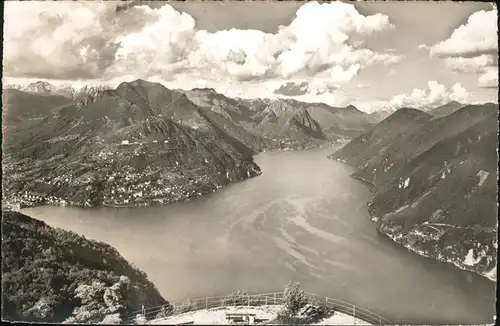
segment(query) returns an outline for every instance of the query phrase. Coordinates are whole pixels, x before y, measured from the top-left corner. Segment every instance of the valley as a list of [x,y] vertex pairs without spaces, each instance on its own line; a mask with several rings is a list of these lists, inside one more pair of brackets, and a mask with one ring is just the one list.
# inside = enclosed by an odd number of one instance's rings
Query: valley
[[[370,229],[416,253],[496,280],[495,179],[496,115],[499,107],[493,104],[461,106],[455,103],[426,112],[406,107],[377,119],[352,107],[335,108],[319,103],[306,103],[283,99],[231,99],[210,89],[170,90],[160,84],[137,80],[114,88],[90,87],[93,91],[82,97],[63,97],[58,91],[8,90],[4,124],[4,203],[23,209],[32,207],[26,212],[56,226],[78,231],[98,240],[108,240],[137,265],[143,267],[167,298],[179,300],[185,295],[200,296],[231,291],[238,286],[254,291],[268,290],[273,285],[299,276],[313,292],[332,296],[332,291],[322,291],[329,267],[316,262],[314,244],[322,238],[335,248],[347,240],[356,252],[363,242],[384,241],[371,233]],[[202,286],[196,273],[190,272],[189,280],[198,287],[175,289],[170,280],[178,280],[195,261],[176,267],[169,273],[169,282],[163,278],[165,266],[175,267],[166,261],[158,263],[145,261],[126,245],[87,225],[96,213],[104,222],[110,215],[137,215],[137,207],[141,207],[141,222],[153,215],[169,213],[191,222],[191,232],[196,232],[195,220],[208,212],[225,216],[220,222],[229,223],[231,233],[217,235],[211,249],[226,255],[220,266],[202,264],[201,270],[234,279],[228,288],[214,279],[215,288]],[[282,267],[265,272],[270,275],[284,268],[285,278],[275,276],[270,283],[261,284],[249,276],[250,283],[235,277],[230,268],[242,251],[244,243],[259,234],[272,244],[275,256],[284,259]],[[436,322],[453,320],[445,312],[440,319],[429,319],[406,310],[405,305],[396,305],[403,313],[352,294],[335,280],[331,284],[337,297],[362,303],[397,321]],[[351,177],[365,183],[373,194],[361,196],[337,193],[340,188],[328,185],[346,179],[329,169],[327,157],[354,166]],[[354,211],[334,209],[332,203],[344,205],[355,196],[359,202],[354,209],[362,215],[373,221],[357,244],[351,239],[359,232],[359,222],[349,221]],[[351,238],[318,231],[332,213]],[[332,260],[337,276],[356,267],[358,254]],[[284,219],[277,235],[271,232],[269,214]],[[95,207],[89,213],[54,206]],[[238,238],[231,250],[221,248],[222,242]],[[238,273],[254,270],[257,266],[240,261],[244,266]],[[40,103],[40,111],[26,110],[34,103]],[[224,211],[208,205],[212,202],[227,207]],[[383,250],[399,256],[386,242]],[[184,249],[189,251],[202,244],[194,242]],[[256,254],[265,248],[256,248],[243,256]],[[414,266],[426,262],[405,258]],[[470,321],[484,320],[479,311]],[[303,238],[301,228],[315,236]],[[118,221],[111,221],[101,230],[107,230]],[[251,221],[252,233],[242,222]],[[219,224],[213,215],[211,230]],[[281,197],[285,187],[293,192]],[[257,176],[255,183],[243,182]],[[138,231],[151,237],[152,231]],[[383,301],[394,307],[394,300]],[[79,216],[77,225],[71,216]],[[182,257],[169,251],[170,257]],[[301,220],[305,213],[310,220]],[[334,191],[326,196],[325,189]]]
[[[130,207],[172,203],[189,200],[210,194],[234,182],[257,176],[263,172],[252,157],[260,152],[283,150],[301,150],[346,145],[328,157],[358,168],[352,176],[370,186],[374,195],[368,204],[370,215],[378,231],[407,248],[422,255],[454,264],[460,268],[473,271],[496,280],[496,233],[495,181],[496,157],[495,153],[497,128],[495,121],[499,106],[489,103],[482,105],[464,105],[454,101],[426,112],[409,108],[401,108],[380,121],[352,106],[336,108],[320,103],[304,103],[289,99],[231,99],[210,89],[171,90],[158,83],[136,80],[111,89],[98,86],[85,86],[71,98],[50,84],[39,82],[20,89],[8,89],[4,123],[4,203],[18,207],[32,207],[41,205]],[[27,110],[34,103],[40,104],[39,110]]]
[[449,264],[417,255],[399,246],[378,231],[371,220],[366,204],[372,197],[372,192],[363,184],[349,176],[356,170],[348,165],[326,159],[334,148],[259,153],[254,159],[264,172],[257,177],[230,184],[216,192],[191,201],[162,205],[120,208],[100,206],[92,209],[75,207],[43,206],[24,209],[23,212],[52,226],[80,233],[91,239],[106,242],[114,247],[131,263],[141,268],[165,298],[174,302],[185,302],[190,298],[224,296],[238,289],[250,293],[266,293],[280,291],[289,280],[299,281],[305,291],[354,303],[358,306],[375,312],[397,324],[455,324],[460,322],[472,324],[490,323],[494,314],[495,283],[475,273],[461,270]]
[[[322,104],[311,105],[291,100],[270,100],[254,101],[248,106],[246,101],[236,101],[209,89],[195,89],[190,91],[170,90],[157,83],[137,80],[129,83],[122,83],[114,90],[99,86],[86,86],[69,97],[50,84],[39,82],[23,87],[5,89],[7,97],[4,124],[4,170],[7,177],[4,181],[4,196],[10,204],[26,207],[47,204],[56,204],[92,207],[102,204],[112,206],[145,206],[153,204],[165,204],[194,198],[211,193],[232,182],[259,175],[261,171],[251,157],[261,151],[304,149],[340,143],[360,133],[370,126],[363,113],[353,107],[332,108]],[[38,109],[29,111],[34,104]]]
[[5,1],[3,29],[2,130],[2,322],[80,324],[181,324],[310,325],[336,324],[377,325],[482,325],[495,323],[498,252],[499,109],[498,100],[498,9],[496,3],[438,1],[109,1]]

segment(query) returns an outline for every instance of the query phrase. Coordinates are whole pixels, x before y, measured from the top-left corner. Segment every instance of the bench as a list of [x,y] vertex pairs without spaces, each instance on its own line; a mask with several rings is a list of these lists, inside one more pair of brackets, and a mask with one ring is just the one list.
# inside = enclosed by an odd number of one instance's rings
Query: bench
[[229,322],[238,323],[243,323],[252,324],[254,323],[256,314],[252,313],[226,313],[226,318]]

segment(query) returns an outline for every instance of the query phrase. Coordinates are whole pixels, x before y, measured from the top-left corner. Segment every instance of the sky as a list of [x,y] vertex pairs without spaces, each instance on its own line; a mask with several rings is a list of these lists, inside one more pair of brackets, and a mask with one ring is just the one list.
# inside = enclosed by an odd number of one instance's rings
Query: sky
[[453,100],[465,103],[497,102],[498,74],[497,10],[493,3],[455,2],[272,2],[143,2],[91,2],[7,1],[4,7],[4,33],[3,82],[22,84],[44,80],[56,85],[102,84],[112,86],[139,78],[159,82],[170,88],[190,89],[207,87],[231,97],[287,97],[308,102],[322,102],[335,106],[354,105],[367,112],[390,108],[406,107],[425,108],[441,105]]

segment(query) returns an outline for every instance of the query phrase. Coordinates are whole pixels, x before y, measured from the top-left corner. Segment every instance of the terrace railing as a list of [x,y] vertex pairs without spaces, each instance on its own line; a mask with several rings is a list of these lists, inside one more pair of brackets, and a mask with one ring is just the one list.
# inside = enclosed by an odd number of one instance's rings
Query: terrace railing
[[[274,292],[272,293],[248,294],[232,294],[224,296],[207,297],[194,299],[189,299],[181,303],[171,303],[171,306],[165,305],[145,308],[141,310],[136,311],[124,316],[123,321],[128,324],[137,323],[146,323],[153,320],[177,315],[188,312],[204,309],[231,307],[250,307],[276,305],[280,305],[284,303],[284,292]],[[344,301],[328,297],[324,297],[309,293],[305,293],[311,302],[317,302],[322,304],[337,311],[374,325],[389,325],[393,323],[376,313]]]

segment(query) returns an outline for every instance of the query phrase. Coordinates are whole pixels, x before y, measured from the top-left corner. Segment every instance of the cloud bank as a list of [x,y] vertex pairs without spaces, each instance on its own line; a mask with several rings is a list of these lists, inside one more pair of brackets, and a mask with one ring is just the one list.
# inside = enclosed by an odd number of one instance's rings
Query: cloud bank
[[116,69],[130,71],[133,67],[142,75],[149,78],[162,72],[170,76],[180,72],[199,78],[208,78],[217,81],[247,81],[256,80],[287,79],[295,77],[320,77],[332,79],[339,82],[348,81],[355,77],[361,68],[377,63],[389,64],[399,61],[399,56],[374,52],[368,49],[358,49],[348,43],[352,35],[368,36],[374,33],[391,27],[387,16],[378,14],[366,17],[358,13],[353,5],[341,3],[321,4],[313,2],[304,5],[297,11],[295,19],[287,26],[282,26],[277,33],[271,34],[256,30],[243,30],[235,29],[218,31],[214,33],[196,29],[194,19],[185,13],[180,14],[167,4],[158,9],[143,8],[147,15],[157,16],[157,21],[136,33],[128,35],[121,41],[117,56]]
[[498,47],[497,24],[497,11],[493,10],[487,11],[481,10],[470,15],[466,23],[455,29],[449,38],[430,47],[430,53],[445,59],[447,67],[458,72],[476,73],[478,76],[478,83],[480,87],[498,87]]
[[79,3],[67,2],[5,2],[4,35],[4,76],[58,79],[87,78],[99,78],[103,72],[115,63],[115,54],[119,47],[119,39],[132,31],[139,30],[146,24],[150,24],[150,17],[144,17],[140,9],[132,8],[124,12],[117,13],[115,7],[101,2],[90,3],[86,2]]
[[452,101],[456,101],[462,103],[467,103],[470,98],[470,93],[459,83],[455,83],[452,87],[448,87],[436,81],[428,81],[426,88],[414,88],[411,92],[407,93],[399,94],[387,100],[383,100],[367,102],[353,102],[357,107],[362,110],[369,113],[382,110],[393,111],[404,107],[425,110],[429,110],[448,103]]
[[466,102],[469,96],[469,92],[459,83],[454,84],[451,88],[447,88],[446,86],[435,81],[429,81],[426,89],[415,88],[411,93],[395,95],[387,104],[386,108],[393,109],[398,109],[403,107],[407,107],[421,109],[430,109],[454,101],[463,103]]
[[[365,67],[376,64],[391,64],[399,61],[400,57],[392,53],[378,53],[362,47],[363,43],[358,40],[393,27],[386,15],[378,14],[366,16],[359,13],[353,5],[339,2],[320,4],[316,2],[307,3],[300,7],[291,23],[273,34],[255,30],[234,29],[217,31],[213,33],[196,28],[196,22],[190,15],[177,11],[167,4],[155,9],[143,5],[117,6],[111,3],[61,2],[7,2],[5,6],[4,75],[11,77],[23,77],[55,79],[95,79],[110,80],[124,76],[136,78],[175,80],[181,75],[189,75],[193,80],[204,79],[220,82],[226,81],[283,80],[294,78],[323,78],[333,82],[343,82],[351,80]],[[31,19],[19,19],[28,15]]]

